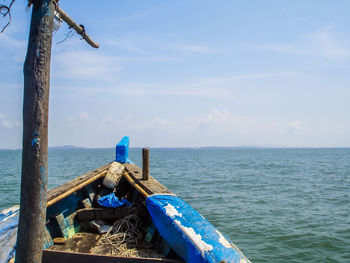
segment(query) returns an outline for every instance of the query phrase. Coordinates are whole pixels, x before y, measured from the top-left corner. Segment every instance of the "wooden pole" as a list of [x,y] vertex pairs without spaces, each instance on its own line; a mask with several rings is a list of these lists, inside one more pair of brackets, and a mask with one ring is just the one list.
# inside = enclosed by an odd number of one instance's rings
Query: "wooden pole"
[[142,175],[142,180],[148,180],[149,174],[149,148],[143,148],[142,151],[143,170]]
[[23,114],[23,133],[22,166],[20,208],[19,223],[18,227],[16,255],[15,263],[37,263],[42,261],[42,250],[44,242],[44,230],[46,219],[47,166],[48,152],[48,121],[49,99],[50,71],[50,65],[54,11],[54,5],[52,0],[33,0],[30,32],[26,57],[24,65],[24,91]]
[[83,25],[79,25],[70,17],[65,12],[65,11],[56,6],[56,10],[62,20],[64,21],[79,34],[80,34],[85,41],[91,46],[95,48],[99,48],[99,44],[93,41],[85,31],[84,27]]

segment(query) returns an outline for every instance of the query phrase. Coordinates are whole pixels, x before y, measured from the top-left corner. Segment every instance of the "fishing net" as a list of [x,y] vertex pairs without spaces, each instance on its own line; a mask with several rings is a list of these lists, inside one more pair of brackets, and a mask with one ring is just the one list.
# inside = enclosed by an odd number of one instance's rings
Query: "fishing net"
[[100,244],[108,244],[113,247],[113,251],[117,256],[128,257],[138,257],[139,254],[136,248],[140,243],[142,238],[142,233],[140,232],[141,222],[139,216],[132,214],[116,221],[110,228],[104,236],[100,241]]

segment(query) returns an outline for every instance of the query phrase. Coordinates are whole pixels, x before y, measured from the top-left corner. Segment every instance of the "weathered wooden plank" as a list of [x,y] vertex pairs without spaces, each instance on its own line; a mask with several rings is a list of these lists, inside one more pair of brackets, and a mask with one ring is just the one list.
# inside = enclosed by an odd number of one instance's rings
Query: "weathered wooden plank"
[[135,181],[141,187],[149,194],[173,194],[173,193],[151,176],[148,177],[148,180],[143,180],[142,177],[142,172],[141,168],[140,168],[134,164],[124,164],[125,167],[128,173]]
[[95,170],[92,171],[82,175],[73,180],[70,181],[56,188],[52,189],[48,192],[47,199],[48,203],[52,202],[52,200],[53,200],[63,194],[64,194],[73,188],[81,184],[82,184],[92,178],[93,178],[100,173],[108,170],[110,163],[108,164],[100,167]]
[[81,253],[64,252],[60,251],[47,250],[43,250],[43,254],[42,263],[52,263],[63,262],[70,263],[68,262],[81,263],[180,263],[184,261],[168,259],[141,258],[130,258],[120,257],[108,256],[96,255]]

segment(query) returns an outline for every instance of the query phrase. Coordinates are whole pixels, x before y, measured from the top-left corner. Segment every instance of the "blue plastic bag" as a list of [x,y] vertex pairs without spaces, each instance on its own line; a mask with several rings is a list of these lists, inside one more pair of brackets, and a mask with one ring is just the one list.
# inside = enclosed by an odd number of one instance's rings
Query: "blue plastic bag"
[[119,200],[118,197],[116,197],[114,193],[110,193],[109,195],[104,196],[100,198],[99,197],[98,204],[100,204],[102,206],[110,208],[113,208],[127,206],[127,207],[131,205],[131,203],[127,200],[123,198],[124,199]]

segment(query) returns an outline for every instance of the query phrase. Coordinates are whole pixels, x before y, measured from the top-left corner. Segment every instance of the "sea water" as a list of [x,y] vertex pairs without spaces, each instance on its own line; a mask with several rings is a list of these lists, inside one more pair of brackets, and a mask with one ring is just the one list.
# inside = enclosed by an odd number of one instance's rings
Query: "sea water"
[[[150,149],[150,174],[196,209],[214,225],[232,240],[252,262],[350,262],[350,149],[284,149],[201,148],[197,149]],[[114,149],[49,149],[49,188],[55,187],[82,174],[114,160]],[[19,194],[21,163],[21,152],[17,150],[0,150],[0,210],[19,203]],[[130,159],[141,166],[141,149],[131,149]]]

